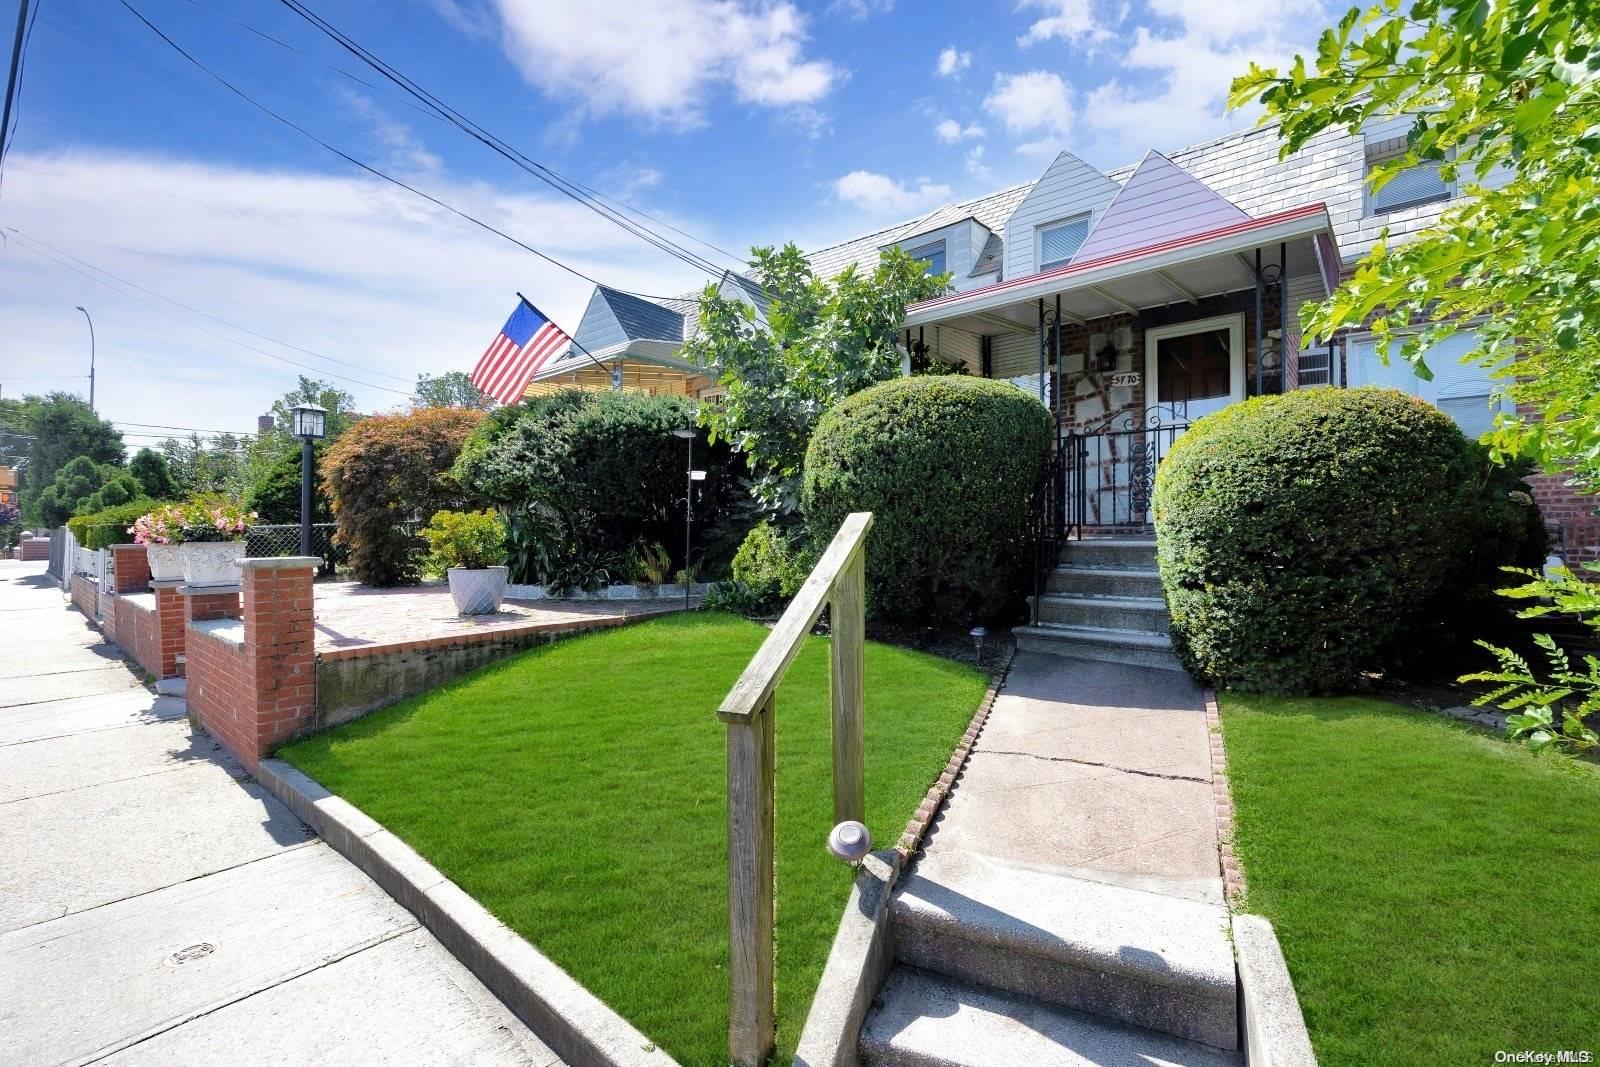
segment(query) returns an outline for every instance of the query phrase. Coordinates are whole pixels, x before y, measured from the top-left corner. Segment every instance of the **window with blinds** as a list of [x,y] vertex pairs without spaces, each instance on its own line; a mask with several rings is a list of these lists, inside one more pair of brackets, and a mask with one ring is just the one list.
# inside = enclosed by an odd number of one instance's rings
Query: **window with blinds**
[[[1368,195],[1369,214],[1380,214],[1450,198],[1451,192],[1450,186],[1441,176],[1439,163],[1429,161],[1406,168],[1393,176],[1382,188]],[[1369,163],[1369,176],[1374,164]]]
[[1088,236],[1090,219],[1088,214],[1038,227],[1039,269],[1043,271],[1066,265]]

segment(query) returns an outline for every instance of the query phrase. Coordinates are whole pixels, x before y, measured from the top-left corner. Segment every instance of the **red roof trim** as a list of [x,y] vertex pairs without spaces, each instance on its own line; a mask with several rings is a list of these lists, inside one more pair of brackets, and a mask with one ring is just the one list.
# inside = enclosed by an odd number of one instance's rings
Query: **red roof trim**
[[1326,215],[1326,203],[1316,202],[1271,215],[1247,220],[1211,230],[1091,260],[1025,276],[981,288],[935,298],[908,306],[907,312],[940,306],[1051,279],[1070,277],[1120,262],[1136,260],[1147,256],[1246,232],[1321,213]]

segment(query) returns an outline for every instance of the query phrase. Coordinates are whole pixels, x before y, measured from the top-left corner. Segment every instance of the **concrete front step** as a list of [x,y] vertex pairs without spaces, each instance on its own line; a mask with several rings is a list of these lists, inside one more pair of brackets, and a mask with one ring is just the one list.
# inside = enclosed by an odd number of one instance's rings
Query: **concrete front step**
[[1026,998],[981,989],[932,974],[901,966],[892,971],[859,1037],[862,1062],[869,1067],[1185,1067],[1243,1067],[1240,1055],[1140,1028],[1125,1026]]
[[1170,635],[1145,631],[1077,625],[1047,624],[1037,626],[1027,625],[1015,627],[1013,633],[1019,650],[1032,651],[1078,659],[1120,663],[1166,670],[1181,670],[1182,666],[1174,652]]
[[1048,575],[1046,592],[1082,596],[1110,596],[1159,597],[1163,595],[1159,574],[1155,568],[1132,568],[1102,567],[1072,564],[1058,567]]
[[1039,599],[1039,617],[1041,625],[1068,625],[1166,634],[1170,632],[1170,621],[1165,600],[1160,597],[1096,597],[1048,593]]
[[899,962],[966,982],[1230,1050],[1238,1047],[1237,979],[1225,905],[1015,866],[968,853],[948,856],[926,854],[900,886],[891,905]]
[[1156,544],[1153,538],[1109,537],[1064,541],[1061,550],[1061,562],[1073,565],[1154,569],[1156,565]]

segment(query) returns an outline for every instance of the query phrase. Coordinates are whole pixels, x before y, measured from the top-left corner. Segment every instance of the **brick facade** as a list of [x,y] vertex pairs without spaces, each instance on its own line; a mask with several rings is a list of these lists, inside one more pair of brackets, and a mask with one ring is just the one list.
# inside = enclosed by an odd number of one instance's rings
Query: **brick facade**
[[1527,478],[1547,524],[1559,528],[1561,541],[1552,548],[1570,564],[1600,561],[1600,517],[1596,513],[1600,508],[1600,496],[1578,494],[1570,484],[1567,476],[1539,474]]
[[275,746],[303,731],[316,720],[316,699],[313,595],[312,580],[319,560],[309,557],[243,560],[242,600],[236,625],[227,622],[226,604],[215,602],[216,596],[191,596],[186,659],[189,709],[205,729],[253,770]]
[[96,619],[99,594],[98,581],[85,575],[73,574],[70,580],[70,594],[72,605],[91,620]]

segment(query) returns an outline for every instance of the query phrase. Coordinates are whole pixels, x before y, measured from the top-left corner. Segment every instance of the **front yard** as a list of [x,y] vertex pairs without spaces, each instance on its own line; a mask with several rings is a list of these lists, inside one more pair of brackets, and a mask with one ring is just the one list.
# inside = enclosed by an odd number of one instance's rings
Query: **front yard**
[[[713,713],[767,632],[756,624],[720,614],[669,617],[533,650],[325,734],[288,746],[280,755],[393,830],[502,919],[687,1066],[727,1062],[726,806],[724,729]],[[812,637],[792,667],[777,700],[778,1062],[794,1048],[853,876],[824,850],[831,819],[827,640]],[[876,843],[891,845],[945,762],[982,697],[987,681],[972,668],[904,649],[869,643],[866,654],[867,817]]]
[[1221,708],[1238,827],[1237,848],[1248,880],[1248,910],[1268,916],[1276,926],[1323,1067],[1377,1063],[1493,1064],[1496,1050],[1600,1050],[1600,847],[1600,776],[1592,766],[1534,757],[1520,747],[1435,716],[1360,697],[1295,699],[1224,693]]

